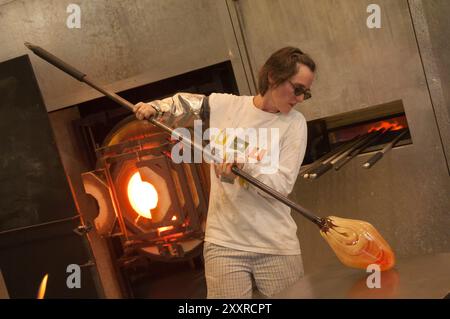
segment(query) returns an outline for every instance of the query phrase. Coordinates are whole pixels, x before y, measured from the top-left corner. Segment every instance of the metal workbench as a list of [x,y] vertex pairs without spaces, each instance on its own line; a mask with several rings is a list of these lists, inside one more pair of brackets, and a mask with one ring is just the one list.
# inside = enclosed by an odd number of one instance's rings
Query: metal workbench
[[381,272],[381,287],[369,289],[366,282],[371,273],[357,269],[348,268],[343,265],[335,265],[305,276],[291,287],[274,296],[274,298],[296,299],[321,298],[359,298],[363,299],[370,298],[387,298],[391,299],[404,298],[447,298],[450,293],[450,252],[441,254],[429,255],[398,259],[395,267],[389,271]]

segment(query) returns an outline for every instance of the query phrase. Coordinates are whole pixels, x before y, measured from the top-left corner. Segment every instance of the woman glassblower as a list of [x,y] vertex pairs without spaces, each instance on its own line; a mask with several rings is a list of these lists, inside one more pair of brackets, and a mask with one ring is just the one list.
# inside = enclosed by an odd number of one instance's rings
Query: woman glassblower
[[[261,68],[258,81],[258,96],[241,96],[214,93],[208,96],[186,93],[178,93],[166,99],[136,104],[135,111],[137,119],[154,117],[169,126],[177,127],[183,123],[189,123],[188,116],[207,122],[207,126],[225,134],[220,140],[225,141],[235,140],[236,136],[226,136],[227,128],[254,128],[258,132],[266,129],[264,136],[258,136],[257,141],[263,143],[257,146],[258,152],[257,161],[246,158],[224,158],[224,162],[211,165],[211,187],[204,245],[205,275],[207,284],[208,298],[251,298],[254,286],[265,296],[272,296],[297,281],[303,274],[303,266],[296,225],[289,208],[241,179],[234,183],[236,176],[231,171],[232,165],[236,165],[259,180],[286,196],[292,191],[305,153],[307,141],[307,127],[305,119],[301,113],[293,109],[295,105],[311,97],[310,89],[313,82],[316,65],[310,57],[297,48],[285,47],[273,53]],[[263,157],[277,158],[275,170],[268,170]]]

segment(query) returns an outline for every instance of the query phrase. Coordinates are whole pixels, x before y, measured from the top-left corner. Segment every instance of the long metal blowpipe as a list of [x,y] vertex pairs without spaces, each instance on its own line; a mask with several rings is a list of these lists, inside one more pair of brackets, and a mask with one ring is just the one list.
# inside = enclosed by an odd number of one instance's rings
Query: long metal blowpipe
[[369,159],[363,165],[363,167],[368,169],[372,167],[375,163],[381,159],[384,155],[386,153],[394,147],[397,142],[405,135],[410,131],[407,127],[406,129],[397,136],[390,142],[380,151],[379,151]]
[[355,140],[345,144],[345,147],[338,153],[331,157],[325,161],[323,163],[313,170],[309,172],[309,178],[314,179],[315,179],[321,176],[331,169],[336,162],[341,158],[348,154],[349,149],[353,148],[353,146],[359,143],[364,139],[367,137],[367,133],[366,135],[358,136]]
[[356,140],[359,136],[358,136],[350,141],[345,142],[341,145],[333,150],[325,154],[320,158],[314,162],[309,166],[305,168],[300,170],[299,175],[306,179],[309,178],[309,174],[315,171],[320,166],[325,164],[330,161],[334,158],[351,144]]
[[[290,207],[315,224],[320,228],[320,232],[323,237],[329,244],[339,259],[346,265],[350,267],[366,269],[369,264],[379,264],[381,270],[386,270],[394,266],[395,262],[394,254],[387,243],[373,226],[367,222],[342,218],[331,216],[324,218],[317,216],[305,208],[294,202],[235,166],[232,169],[233,173]],[[87,75],[79,71],[40,47],[28,43],[24,43],[28,48],[41,58],[77,79],[85,83],[131,111],[134,111],[134,105],[116,94],[101,87],[88,79]],[[149,121],[156,126],[171,134],[185,145],[200,151],[210,159],[216,163],[222,162],[222,159],[215,156],[196,143],[178,133],[166,125],[151,118]]]
[[344,166],[344,165],[370,145],[381,136],[391,129],[390,128],[386,130],[382,129],[378,130],[371,136],[367,139],[360,145],[359,145],[349,153],[346,157],[335,163],[335,167],[334,165],[335,170],[338,170]]

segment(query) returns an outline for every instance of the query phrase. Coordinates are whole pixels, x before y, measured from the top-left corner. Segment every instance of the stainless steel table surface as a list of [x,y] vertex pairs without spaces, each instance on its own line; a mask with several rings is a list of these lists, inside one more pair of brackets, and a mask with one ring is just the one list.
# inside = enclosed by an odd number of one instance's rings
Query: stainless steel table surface
[[445,298],[450,292],[450,252],[432,255],[427,255],[398,259],[395,268],[381,273],[381,287],[369,289],[366,284],[367,278],[372,274],[362,269],[354,269],[341,265],[327,267],[320,271],[305,276],[293,285],[273,297],[277,299],[282,298],[288,299],[315,298],[372,298],[376,299],[381,298],[395,299],[408,298]]

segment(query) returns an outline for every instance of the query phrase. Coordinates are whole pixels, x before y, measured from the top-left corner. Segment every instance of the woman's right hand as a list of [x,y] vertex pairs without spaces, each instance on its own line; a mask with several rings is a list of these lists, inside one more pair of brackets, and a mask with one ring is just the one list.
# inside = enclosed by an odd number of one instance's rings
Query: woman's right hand
[[157,112],[151,105],[151,104],[140,102],[135,105],[134,112],[136,114],[136,118],[140,120],[147,119],[148,119],[154,116]]

